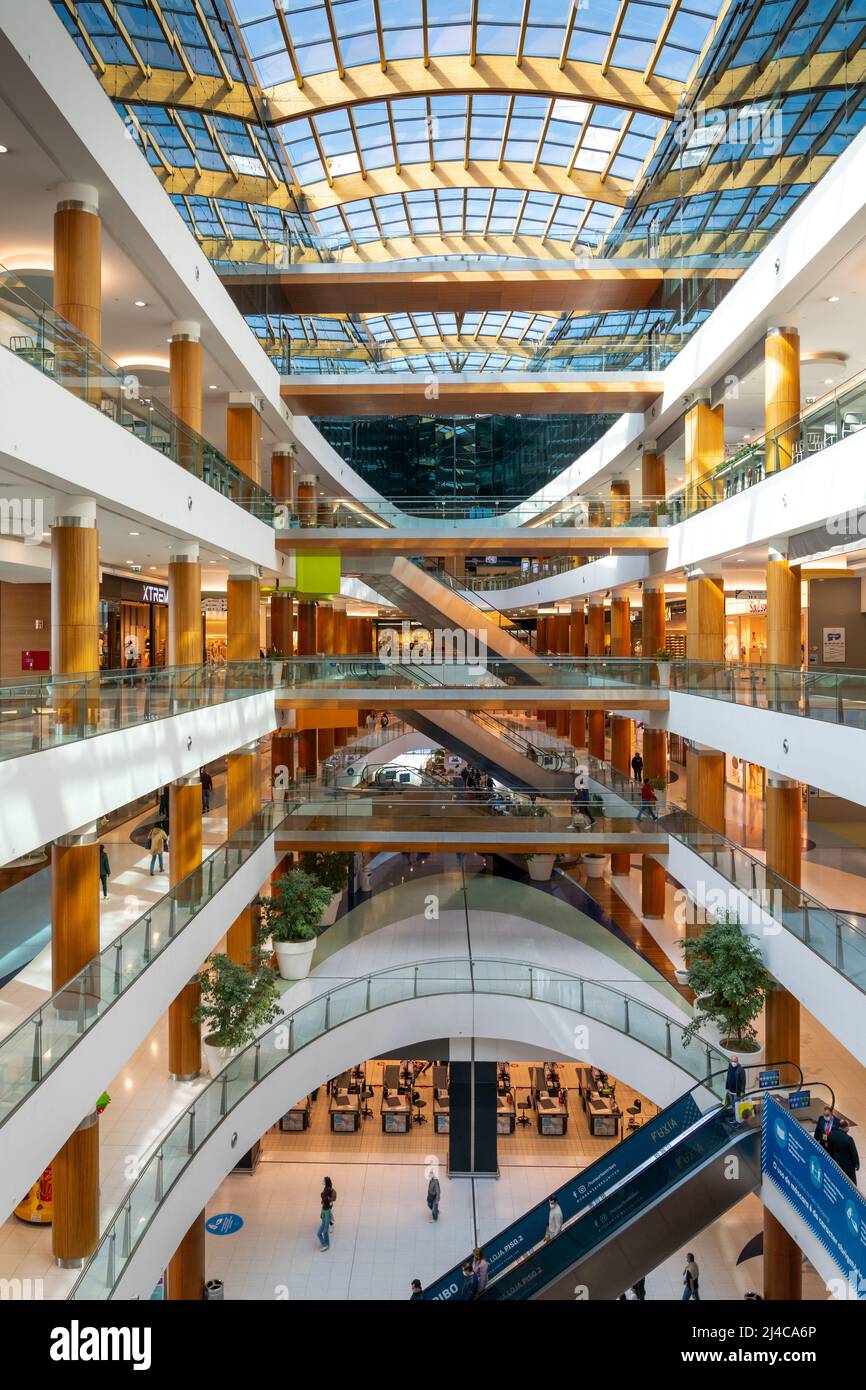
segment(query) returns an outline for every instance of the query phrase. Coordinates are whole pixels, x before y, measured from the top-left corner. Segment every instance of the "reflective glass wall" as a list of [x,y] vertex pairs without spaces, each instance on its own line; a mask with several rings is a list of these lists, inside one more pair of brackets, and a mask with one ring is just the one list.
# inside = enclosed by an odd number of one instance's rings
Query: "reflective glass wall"
[[546,484],[603,435],[615,418],[611,415],[579,416],[513,416],[321,418],[314,421],[329,442],[355,471],[387,498],[438,497],[523,498]]

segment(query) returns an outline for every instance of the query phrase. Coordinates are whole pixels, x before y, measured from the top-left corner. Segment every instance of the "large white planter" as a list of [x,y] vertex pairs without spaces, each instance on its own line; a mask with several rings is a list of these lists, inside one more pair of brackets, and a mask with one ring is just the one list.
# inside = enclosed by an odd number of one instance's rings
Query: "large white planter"
[[[238,1054],[241,1049],[216,1046],[210,1042],[206,1037],[203,1044],[208,1070],[212,1078],[220,1074]],[[230,1068],[227,1073],[230,1078],[232,1073]]]
[[274,687],[279,687],[283,684],[284,660],[271,660],[270,664],[272,672],[272,678]]
[[610,859],[609,855],[603,854],[584,854],[582,857],[582,863],[585,869],[588,879],[602,879],[610,863]]
[[316,938],[305,942],[272,942],[276,956],[280,978],[287,980],[300,980],[306,978],[309,973],[316,945]]
[[669,688],[671,675],[671,661],[657,661],[658,679],[658,684],[660,688]]
[[528,869],[531,880],[536,881],[546,881],[551,878],[556,859],[556,854],[539,854],[528,856]]
[[332,895],[330,903],[324,910],[320,919],[320,926],[326,927],[333,925],[336,919],[340,904],[342,900],[344,888]]

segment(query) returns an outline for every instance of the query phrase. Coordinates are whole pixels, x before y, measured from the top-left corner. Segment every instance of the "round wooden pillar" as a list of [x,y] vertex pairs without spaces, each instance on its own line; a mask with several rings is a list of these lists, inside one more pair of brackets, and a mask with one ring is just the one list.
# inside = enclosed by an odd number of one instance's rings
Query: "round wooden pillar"
[[[229,754],[227,760],[228,836],[244,828],[261,807],[258,744],[251,743]],[[254,917],[252,907],[247,907],[239,915],[228,930],[226,952],[232,960],[242,964],[250,964],[254,939]]]
[[801,881],[802,817],[802,796],[800,783],[768,772],[766,786],[766,863],[768,868],[773,870],[795,886],[799,886]]
[[705,825],[721,833],[725,834],[725,755],[720,751],[693,744],[687,749],[687,810]]
[[787,559],[776,551],[771,549],[767,564],[767,660],[769,664],[799,668],[801,664],[801,572],[799,566],[790,566]]
[[[663,864],[644,854],[641,863],[641,911],[644,918],[663,918],[665,910],[666,885],[666,871]],[[667,787],[668,775],[668,736],[665,730],[645,726],[643,734],[643,774],[652,781],[661,778]],[[667,791],[656,791],[659,801],[666,799]]]
[[271,649],[282,653],[287,659],[294,655],[294,600],[290,593],[276,590],[271,596],[270,604],[271,622]]
[[171,1259],[167,1268],[166,1295],[169,1301],[200,1301],[204,1299],[205,1281],[205,1260],[206,1238],[205,1214],[203,1210],[194,1220]]
[[[100,948],[99,875],[99,847],[95,824],[57,839],[51,846],[51,934],[52,990],[59,990],[99,955]],[[98,993],[98,967],[94,968],[93,992]],[[79,1006],[74,998],[70,998],[70,1011]],[[85,981],[85,998],[92,991]]]
[[97,346],[101,346],[101,220],[99,214],[97,189],[85,184],[65,183],[57,187],[58,200],[54,217],[53,305],[55,311],[81,333],[84,338]]
[[725,608],[724,586],[721,578],[703,575],[695,575],[688,578],[686,589],[686,610],[687,628],[686,651],[688,660],[701,660],[719,662],[724,660]]
[[294,472],[295,450],[294,445],[276,446],[271,453],[271,495],[275,503],[291,509],[294,493]]
[[[201,784],[197,775],[191,775],[170,784],[169,795],[171,838],[171,852],[169,856],[169,874],[171,887],[175,890],[179,905],[199,900],[202,894],[200,874],[186,881],[202,864],[202,799]],[[168,1070],[172,1080],[187,1081],[195,1079],[201,1072],[200,1025],[193,1020],[200,1003],[200,990],[196,979],[188,982],[169,1006]]]
[[614,595],[611,601],[611,635],[610,654],[612,658],[626,658],[631,656],[630,602],[627,596]]
[[[626,777],[631,775],[630,761],[632,754],[632,721],[628,718],[612,714],[610,720],[611,742],[611,765]],[[611,854],[611,873],[615,875],[629,875],[631,862],[630,854],[625,851],[616,851]],[[616,820],[612,821],[612,830],[619,833],[630,833],[633,822],[629,819]]]
[[651,585],[649,581],[645,581],[642,593],[642,654],[644,659],[654,660],[659,650],[663,650],[666,644],[665,595],[663,584]]
[[[765,1055],[768,1065],[788,1063],[793,1064],[786,1074],[783,1066],[781,1080],[783,1084],[796,1084],[799,1075],[796,1069],[800,1062],[800,1002],[782,986],[774,986],[768,995],[765,1007]],[[796,1301],[802,1298],[802,1253],[795,1242],[769,1211],[764,1209],[764,1299],[775,1301]]]
[[297,606],[297,656],[310,657],[315,657],[317,650],[317,629],[316,602],[309,600],[299,600]]
[[198,547],[194,546],[184,553],[171,556],[169,564],[168,665],[173,666],[201,665],[203,657],[202,614],[201,607],[201,568],[198,556]]
[[[568,650],[570,655],[581,660],[586,656],[586,620],[584,603],[572,603],[569,628],[569,643]],[[569,740],[574,747],[581,748],[586,746],[586,713],[582,710],[571,710],[569,720]]]
[[89,680],[57,686],[53,696],[54,723],[66,733],[83,735],[99,725],[99,538],[96,526],[96,505],[91,499],[70,499],[65,504],[69,514],[57,516],[51,528],[51,664],[54,675],[87,675]]
[[621,526],[627,524],[630,518],[630,485],[628,481],[618,480],[611,483],[610,502],[610,526]]
[[52,1251],[56,1264],[63,1268],[81,1268],[97,1246],[99,1235],[99,1116],[93,1108],[59,1151],[52,1163],[53,1210],[52,1233]]
[[657,454],[655,443],[647,441],[642,454],[642,498],[648,524],[657,525],[659,505],[666,499],[665,461],[664,454]]
[[172,413],[198,435],[202,436],[202,346],[200,340],[200,324],[190,321],[176,321],[172,325],[169,347],[169,403]]
[[229,574],[227,584],[227,658],[229,662],[245,662],[258,660],[260,651],[260,624],[259,613],[260,591],[258,577],[246,574]]
[[[769,474],[789,466],[793,460],[794,445],[799,439],[800,385],[800,336],[796,327],[777,327],[769,330],[765,340],[765,472]],[[791,424],[787,430],[782,427]]]
[[[589,599],[587,613],[587,639],[589,656],[603,658],[605,654],[605,616],[603,599],[593,594]],[[594,757],[603,761],[605,757],[605,712],[601,708],[588,712],[588,751]]]
[[685,490],[688,515],[697,512],[718,499],[720,495],[716,472],[724,459],[724,404],[713,407],[707,398],[698,401],[686,412],[684,433],[685,443]]
[[262,419],[249,393],[239,392],[229,394],[226,427],[226,457],[255,484],[261,484],[263,443],[262,436]]
[[316,505],[317,485],[314,477],[309,475],[300,479],[297,489],[297,509],[300,527],[308,529],[315,528],[317,519],[317,509]]

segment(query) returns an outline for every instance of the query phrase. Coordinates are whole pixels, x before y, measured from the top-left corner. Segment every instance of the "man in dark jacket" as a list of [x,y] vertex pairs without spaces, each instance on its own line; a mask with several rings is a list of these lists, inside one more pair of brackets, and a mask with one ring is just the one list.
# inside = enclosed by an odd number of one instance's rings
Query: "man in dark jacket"
[[745,1093],[746,1087],[746,1073],[737,1056],[732,1056],[727,1071],[725,1084],[726,1094],[726,1103],[733,1110],[736,1118],[736,1105]]
[[828,1142],[828,1152],[852,1183],[857,1184],[857,1172],[859,1168],[859,1155],[854,1141],[849,1132],[849,1126],[847,1121],[843,1120],[834,1124]]
[[825,1148],[829,1148],[829,1138],[839,1123],[836,1118],[832,1107],[826,1106],[822,1115],[817,1122],[813,1137]]

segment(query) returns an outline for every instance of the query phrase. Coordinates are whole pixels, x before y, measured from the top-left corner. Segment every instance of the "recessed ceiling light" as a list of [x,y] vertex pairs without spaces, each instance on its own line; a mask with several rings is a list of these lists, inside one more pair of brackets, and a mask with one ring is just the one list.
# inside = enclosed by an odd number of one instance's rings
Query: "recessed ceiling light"
[[212,384],[209,387],[210,390],[217,390],[218,388],[216,385]]
[[839,296],[833,295],[827,298],[827,303],[835,303],[839,301]]
[[140,535],[140,532],[136,531],[131,531],[128,533],[131,537],[132,536],[136,537]]
[[135,307],[140,308],[147,307],[146,302],[147,301],[137,300],[134,303]]
[[827,378],[823,380],[825,385],[833,384],[833,378]]
[[4,145],[0,144],[0,155],[4,154],[8,152],[8,148]]

